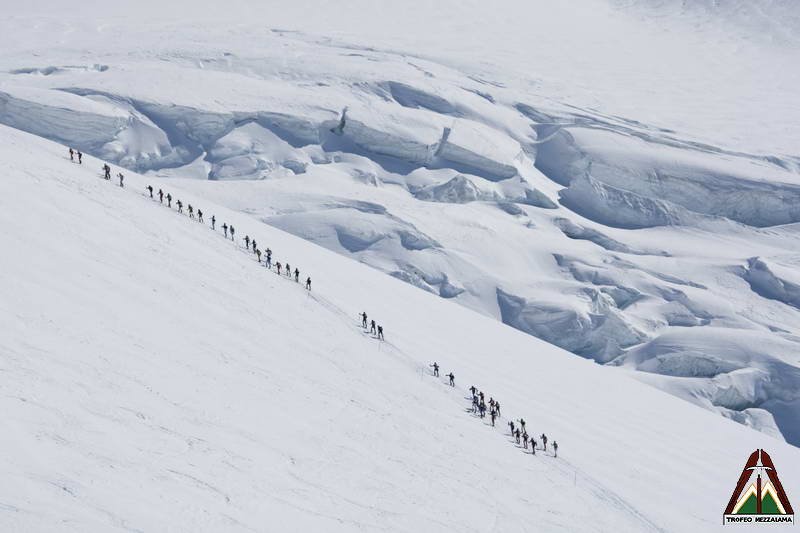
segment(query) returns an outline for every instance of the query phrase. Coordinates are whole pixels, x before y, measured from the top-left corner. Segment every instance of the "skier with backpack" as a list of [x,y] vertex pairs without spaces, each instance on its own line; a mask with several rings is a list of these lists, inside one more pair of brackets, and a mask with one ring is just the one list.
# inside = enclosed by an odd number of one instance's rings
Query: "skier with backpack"
[[557,441],[553,441],[554,457],[558,458],[557,457],[557,453],[558,447]]
[[234,241],[234,237],[235,231],[234,227],[231,224],[229,227],[232,241]]
[[215,230],[215,224],[216,222],[215,215],[212,215],[211,221],[212,229],[213,230]]
[[294,274],[295,282],[299,282],[299,273],[300,273],[298,268],[295,268]]
[[311,289],[311,280],[310,276],[308,276],[306,282],[306,290],[310,291]]
[[74,162],[74,151],[70,146],[69,150],[70,160]]
[[370,323],[370,333],[376,334],[376,324],[373,318]]
[[541,436],[542,441],[543,445],[543,449],[546,453],[548,437],[543,433]]
[[83,156],[82,152],[78,151],[77,150],[77,155],[79,164],[82,164],[82,156]]
[[198,220],[200,223],[204,223],[203,216],[202,210],[198,209]]
[[[433,368],[433,374],[435,377],[439,377],[439,366],[437,362],[435,362],[431,365],[428,365]],[[366,322],[366,315],[365,313],[365,319],[364,319]]]
[[362,318],[362,327],[366,329],[367,327],[367,314],[366,312],[362,312],[361,316]]
[[159,189],[159,192],[158,192],[160,203],[163,204],[164,194],[162,189]]
[[152,185],[148,185],[147,188],[148,191],[151,199],[154,198],[153,193],[154,189],[153,189]]
[[225,224],[224,222],[222,227],[224,232],[224,236],[227,240],[228,232],[228,227],[226,223]]
[[[454,383],[455,377],[452,371],[446,376],[449,378],[449,385],[453,387],[455,386]],[[382,332],[382,328],[380,331]]]
[[110,166],[106,163],[104,163],[103,168],[102,166],[104,173],[104,179],[106,180],[110,180],[111,174],[111,170]]
[[183,213],[183,204],[179,199],[178,201],[177,199],[176,204],[178,208],[178,213]]
[[380,340],[385,340],[384,338],[383,329],[382,325],[378,325],[377,332],[377,338]]
[[125,186],[123,184],[124,176],[121,172],[119,174],[118,172],[119,184],[119,185],[121,188]]
[[171,208],[171,204],[172,198],[171,193],[169,193],[167,194],[168,208]]
[[257,250],[256,253],[259,264],[261,263],[261,254],[262,256],[261,250]]
[[188,207],[188,211],[190,219],[194,219],[194,210],[191,204],[189,204]]
[[248,235],[246,235],[244,239],[245,243],[247,249],[249,249],[250,239]]

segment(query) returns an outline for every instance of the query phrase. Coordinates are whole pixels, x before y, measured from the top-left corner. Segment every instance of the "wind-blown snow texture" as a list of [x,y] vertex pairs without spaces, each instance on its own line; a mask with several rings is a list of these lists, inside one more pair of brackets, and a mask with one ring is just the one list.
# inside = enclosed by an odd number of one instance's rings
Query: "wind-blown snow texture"
[[[710,410],[794,444],[800,443],[800,282],[797,271],[800,242],[800,103],[797,99],[800,60],[796,3],[785,1],[584,0],[578,7],[543,1],[396,3],[306,1],[279,8],[238,0],[203,8],[179,0],[165,5],[147,0],[136,4],[74,5],[67,13],[59,3],[36,1],[14,8],[0,24],[0,123],[74,147],[111,163],[148,174],[154,184],[179,188],[248,215],[247,226],[263,222],[376,268],[396,278],[599,363],[637,370],[632,376]],[[516,353],[521,362],[537,354]]]

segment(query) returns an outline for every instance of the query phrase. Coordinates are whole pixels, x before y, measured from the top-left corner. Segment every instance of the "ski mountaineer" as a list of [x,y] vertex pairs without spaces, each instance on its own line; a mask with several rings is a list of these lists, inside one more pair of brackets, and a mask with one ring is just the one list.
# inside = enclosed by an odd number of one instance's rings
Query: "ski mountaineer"
[[168,193],[167,195],[168,207],[171,208],[171,204],[172,198],[171,193]]
[[204,223],[203,216],[202,210],[198,209],[198,220],[200,223]]
[[497,415],[495,410],[493,408],[490,412],[491,419],[491,423],[493,427],[495,427],[495,423],[496,417]]
[[508,425],[509,425],[512,437],[514,434],[514,423],[513,421],[509,421]]
[[234,237],[235,231],[234,227],[232,225],[228,228],[230,229],[231,237],[232,241],[234,241]]
[[177,199],[176,203],[178,210],[179,213],[183,213],[183,205],[181,201]]
[[278,275],[281,275],[281,269],[282,267],[280,262],[277,262],[276,264]]
[[244,247],[249,248],[250,240],[249,236],[247,234],[244,239],[246,246]]
[[227,239],[228,229],[228,227],[226,223],[224,223],[222,227],[223,229],[225,238]]
[[254,238],[252,241],[252,245],[253,253],[255,253],[257,249],[257,244]]
[[477,396],[473,396],[472,403],[472,411],[473,413],[477,413],[478,409],[478,400]]
[[449,382],[450,386],[454,387],[454,383],[455,377],[452,371],[446,376],[449,378]]
[[109,180],[110,180],[110,174],[111,170],[110,166],[106,163],[104,163],[103,168],[102,166],[104,173],[104,179]]
[[519,422],[522,430],[525,431],[525,427],[526,423],[525,422],[521,417]]
[[531,447],[532,455],[535,455],[535,452],[537,444],[537,443],[532,436],[531,439]]
[[146,188],[148,191],[151,199],[154,197],[153,194],[154,189],[153,188],[151,185],[147,185],[149,186]]
[[77,155],[79,164],[82,164],[82,156],[83,156],[82,152],[78,151],[77,150]]
[[514,434],[516,441],[517,444],[520,444],[520,439],[521,433],[519,429],[520,428],[517,428],[514,433]]
[[271,249],[268,248],[266,252],[267,255],[266,262],[265,261],[267,268],[271,269],[272,263],[271,257],[272,253]]
[[527,432],[524,432],[522,436],[523,440],[523,445],[524,449],[527,449],[528,441],[528,436]]
[[74,162],[74,151],[70,146],[69,150],[70,160]]
[[474,385],[469,388],[469,389],[474,398],[475,394],[476,395],[477,388]]
[[370,323],[370,332],[374,334],[376,333],[376,324],[373,318]]
[[212,229],[213,230],[215,230],[215,224],[216,222],[215,215],[212,215],[211,221]]
[[311,289],[311,278],[309,277],[307,277],[306,284],[306,290],[310,291]]
[[543,449],[546,453],[548,437],[543,433],[541,436],[542,441],[543,445]]
[[502,415],[501,414],[500,410],[500,406],[499,401],[495,401],[495,409],[497,412],[498,416]]
[[298,269],[296,267],[294,273],[295,282],[299,282],[299,273],[300,273]]
[[479,391],[479,396],[482,402],[484,401],[484,393],[481,391]]
[[558,458],[557,457],[557,453],[558,447],[557,441],[553,441],[554,457]]
[[162,189],[159,189],[158,195],[159,194],[160,203],[164,204],[163,203],[164,194]]
[[257,259],[260,264],[261,262],[261,257],[262,253],[260,249],[258,250],[256,250]]
[[484,418],[486,413],[486,405],[484,401],[481,401],[479,405],[480,415],[481,418]]
[[379,340],[385,340],[384,338],[383,329],[382,325],[378,325],[377,330],[377,336]]
[[190,219],[194,219],[194,210],[191,204],[188,205],[188,210]]
[[366,329],[367,327],[367,316],[366,312],[362,312],[361,317],[362,315],[362,327]]
[[287,262],[285,266],[286,266],[286,275],[287,277],[291,277],[291,268],[289,263]]
[[[439,377],[439,366],[437,362],[435,362],[431,365],[428,365],[433,368],[433,374],[435,377]],[[366,320],[366,314],[365,316],[365,322]]]
[[119,186],[122,187],[124,187],[123,183],[124,177],[124,176],[121,172],[119,173],[118,174],[119,182]]

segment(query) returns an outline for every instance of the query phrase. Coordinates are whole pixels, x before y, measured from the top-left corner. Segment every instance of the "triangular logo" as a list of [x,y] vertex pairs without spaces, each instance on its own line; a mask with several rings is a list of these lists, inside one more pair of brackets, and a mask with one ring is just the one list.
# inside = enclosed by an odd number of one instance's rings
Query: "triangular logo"
[[768,453],[762,449],[758,449],[751,454],[744,467],[724,513],[723,523],[781,522],[794,523],[794,515],[792,507],[780,481],[777,471]]

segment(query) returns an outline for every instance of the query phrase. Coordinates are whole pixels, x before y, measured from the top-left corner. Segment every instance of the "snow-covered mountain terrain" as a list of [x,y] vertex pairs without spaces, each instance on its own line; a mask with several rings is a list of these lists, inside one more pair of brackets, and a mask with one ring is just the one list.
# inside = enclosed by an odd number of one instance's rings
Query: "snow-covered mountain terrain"
[[[286,5],[237,0],[204,7],[188,1],[63,4],[37,0],[7,9],[0,25],[0,148],[7,166],[2,214],[8,267],[2,273],[4,399],[15,423],[9,445],[26,459],[3,464],[15,481],[0,496],[0,520],[31,530],[156,530],[179,506],[194,523],[173,523],[176,530],[352,529],[523,531],[534,514],[545,529],[701,531],[713,526],[731,481],[711,473],[733,468],[765,441],[783,470],[796,464],[800,433],[800,102],[800,8],[790,0],[648,0],[383,2],[306,0]],[[565,444],[563,462],[529,466],[499,428],[493,434],[465,413],[464,380],[476,382]],[[227,221],[315,279],[312,293],[253,268],[256,258],[140,196],[148,183]],[[381,318],[388,331],[385,345],[363,337],[355,315],[365,309]],[[443,389],[424,371],[436,359],[458,374],[458,390]],[[129,177],[124,192],[97,178],[106,162]],[[691,483],[692,511],[677,515],[662,503],[680,501]],[[83,166],[70,165],[66,145],[87,153]],[[110,487],[123,482],[139,507]]]
[[[123,188],[98,176],[99,160],[85,156],[82,165],[71,163],[63,147],[0,125],[5,178],[0,180],[3,268],[0,273],[3,432],[0,441],[0,531],[558,531],[709,531],[716,526],[744,458],[757,446],[767,446],[782,472],[798,471],[800,451],[630,378],[631,371],[597,365],[465,308],[183,190],[179,184],[127,173]],[[267,268],[241,242],[223,238],[223,222],[274,251],[274,262],[288,263],[313,279],[312,290]],[[523,417],[531,435],[549,434],[551,446],[532,455],[511,439],[506,422]],[[469,412],[471,383],[502,403],[497,427]],[[357,314],[364,310],[385,328],[386,341],[378,341],[361,328]],[[154,183],[172,197],[172,209],[149,196],[145,187]],[[797,476],[784,475],[787,492],[800,493]],[[188,205],[203,211],[204,223],[188,218]],[[430,375],[433,361],[441,364],[442,379]],[[454,372],[455,388],[443,376]]]

